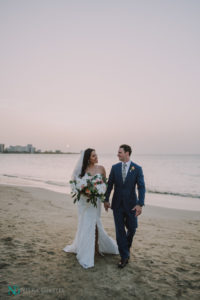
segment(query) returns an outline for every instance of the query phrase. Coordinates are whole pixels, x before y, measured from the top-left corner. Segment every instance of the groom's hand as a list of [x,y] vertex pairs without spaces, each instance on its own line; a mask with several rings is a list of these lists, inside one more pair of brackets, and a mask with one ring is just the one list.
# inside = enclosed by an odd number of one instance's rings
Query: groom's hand
[[140,215],[142,212],[142,207],[140,205],[136,205],[132,210],[136,210],[136,214],[135,215],[136,217]]
[[109,207],[110,209],[110,203],[108,202],[104,202],[104,207],[107,212],[108,210]]

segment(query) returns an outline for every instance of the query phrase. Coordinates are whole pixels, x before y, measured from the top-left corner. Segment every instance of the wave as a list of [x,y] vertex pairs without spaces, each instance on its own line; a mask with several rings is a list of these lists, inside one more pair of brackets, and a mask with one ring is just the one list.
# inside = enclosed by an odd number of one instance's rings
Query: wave
[[46,183],[51,185],[62,186],[64,187],[68,185],[67,183],[58,182],[50,181],[43,181]]
[[62,186],[62,187],[66,187],[68,184],[64,182],[60,182],[56,181],[48,180],[37,179],[30,176],[25,177],[23,176],[19,176],[13,175],[3,174],[3,176],[7,177],[16,178],[23,179],[29,181],[39,182],[51,185]]
[[19,176],[12,175],[4,174],[3,175],[3,176],[10,177],[19,178]]
[[156,194],[167,195],[176,196],[190,198],[195,198],[200,199],[200,195],[187,193],[170,192],[166,191],[150,190],[149,190],[147,188],[147,193]]

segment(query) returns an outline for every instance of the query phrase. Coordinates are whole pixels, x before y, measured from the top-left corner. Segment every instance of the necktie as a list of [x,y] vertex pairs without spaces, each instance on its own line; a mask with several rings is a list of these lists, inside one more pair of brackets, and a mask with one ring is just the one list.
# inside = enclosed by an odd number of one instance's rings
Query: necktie
[[123,163],[122,169],[122,173],[123,183],[125,181],[126,175],[126,163]]

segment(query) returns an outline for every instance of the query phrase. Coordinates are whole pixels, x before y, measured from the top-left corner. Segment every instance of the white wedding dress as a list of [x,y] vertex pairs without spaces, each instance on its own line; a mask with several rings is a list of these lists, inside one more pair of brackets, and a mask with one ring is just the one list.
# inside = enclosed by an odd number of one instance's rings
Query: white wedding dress
[[74,241],[71,245],[67,245],[63,250],[66,252],[76,253],[76,256],[80,264],[85,268],[89,268],[94,266],[95,244],[95,238],[96,224],[98,231],[98,246],[100,254],[106,253],[113,254],[119,254],[118,247],[116,241],[111,238],[107,234],[104,229],[100,218],[101,214],[101,201],[99,198],[97,202],[97,207],[94,207],[93,204],[87,202],[87,199],[83,194],[80,199],[77,203],[78,209],[78,226]]

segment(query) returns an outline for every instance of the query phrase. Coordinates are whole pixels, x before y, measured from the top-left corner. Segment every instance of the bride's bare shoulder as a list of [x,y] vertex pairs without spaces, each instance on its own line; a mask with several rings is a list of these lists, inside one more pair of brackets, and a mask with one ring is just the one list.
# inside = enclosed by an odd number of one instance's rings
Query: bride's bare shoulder
[[97,165],[98,170],[101,174],[105,175],[105,170],[104,166],[100,165]]
[[96,166],[99,170],[102,169],[103,171],[104,167],[105,166],[100,165],[96,165]]

